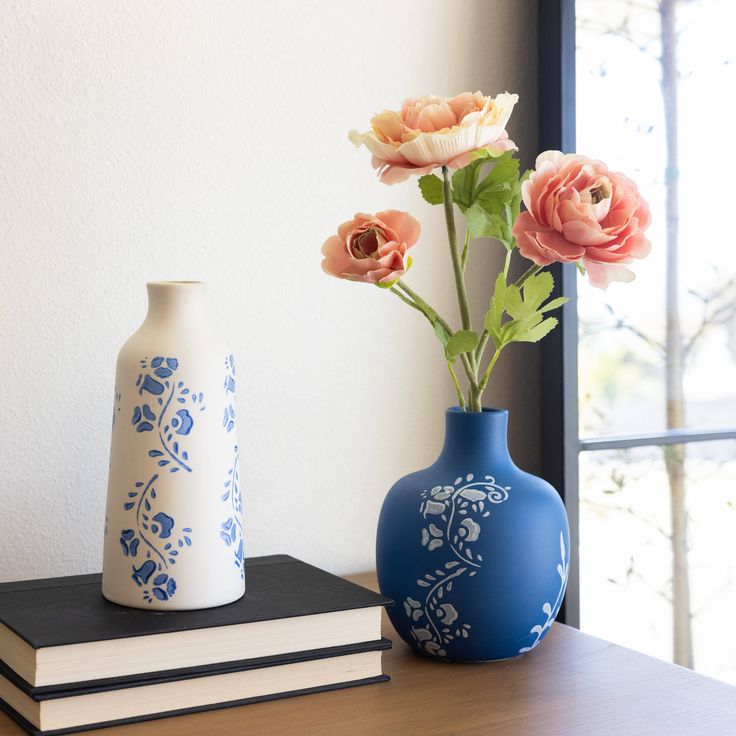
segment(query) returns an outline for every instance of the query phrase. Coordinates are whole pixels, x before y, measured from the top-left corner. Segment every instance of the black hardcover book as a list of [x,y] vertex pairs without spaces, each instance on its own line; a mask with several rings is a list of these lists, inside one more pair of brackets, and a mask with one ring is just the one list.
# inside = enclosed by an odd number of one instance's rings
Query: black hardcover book
[[106,601],[101,594],[101,576],[97,574],[0,584],[0,660],[26,688],[51,688],[107,680],[119,682],[124,678],[141,679],[141,675],[249,660],[266,659],[298,652],[306,652],[380,640],[380,610],[392,601],[376,593],[286,555],[277,555],[246,560],[247,593],[241,600],[221,607],[197,611],[157,612],[123,607]]
[[381,651],[391,647],[391,641],[382,640],[302,653],[201,668],[158,673],[141,681],[124,680],[120,682],[78,684],[74,689],[41,688],[30,694],[9,678],[0,675],[0,708],[30,734],[56,735],[172,716],[385,681],[389,679],[381,670]]

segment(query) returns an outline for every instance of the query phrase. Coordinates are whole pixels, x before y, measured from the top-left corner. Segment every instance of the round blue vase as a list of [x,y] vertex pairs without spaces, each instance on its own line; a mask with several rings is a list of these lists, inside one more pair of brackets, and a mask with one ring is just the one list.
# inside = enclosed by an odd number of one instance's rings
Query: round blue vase
[[445,443],[438,460],[428,468],[401,478],[389,491],[380,514],[377,536],[377,572],[381,592],[396,602],[387,612],[397,632],[413,648],[431,657],[461,661],[483,661],[507,659],[534,649],[549,631],[561,605],[567,583],[569,564],[569,530],[565,508],[557,492],[545,481],[515,467],[507,448],[508,411],[485,408],[482,412],[465,412],[456,407],[447,410]]

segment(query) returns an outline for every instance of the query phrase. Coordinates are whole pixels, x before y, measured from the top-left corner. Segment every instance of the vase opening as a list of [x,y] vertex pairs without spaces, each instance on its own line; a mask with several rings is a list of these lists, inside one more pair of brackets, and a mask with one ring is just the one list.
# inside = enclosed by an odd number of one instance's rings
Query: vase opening
[[445,413],[445,441],[440,457],[460,452],[465,456],[476,456],[486,458],[490,454],[499,461],[510,462],[507,440],[508,410],[485,407],[479,412],[463,411],[458,405],[447,409]]
[[169,281],[160,281],[148,282],[148,286],[164,287],[168,286],[189,285],[200,285],[204,286],[205,282],[197,280],[171,280]]
[[148,305],[147,322],[177,323],[191,328],[205,323],[205,302],[206,284],[202,281],[157,281],[147,283]]

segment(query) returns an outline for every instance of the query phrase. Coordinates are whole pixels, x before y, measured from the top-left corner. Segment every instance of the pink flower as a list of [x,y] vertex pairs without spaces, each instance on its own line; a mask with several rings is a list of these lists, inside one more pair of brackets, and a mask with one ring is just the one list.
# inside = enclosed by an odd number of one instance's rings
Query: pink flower
[[609,171],[603,163],[579,155],[548,151],[538,155],[535,171],[522,187],[523,200],[527,210],[519,215],[513,227],[513,233],[521,254],[538,265],[545,266],[555,262],[582,262],[591,285],[604,289],[613,281],[630,282],[636,277],[625,265],[647,256],[651,246],[643,233],[650,223],[650,212],[635,183],[622,174]]
[[475,151],[486,148],[494,157],[517,147],[509,140],[505,127],[518,98],[516,94],[503,93],[494,98],[482,96],[482,92],[464,93],[452,98],[430,96],[406,99],[400,111],[384,111],[371,119],[372,130],[363,134],[351,130],[350,138],[356,146],[365,145],[373,155],[372,162],[382,182],[392,184],[403,181],[413,174],[422,176],[437,167],[446,165],[451,168],[462,168],[470,162]]
[[408,268],[406,253],[416,242],[420,233],[420,223],[407,213],[395,210],[387,210],[374,215],[359,213],[351,220],[340,225],[337,235],[330,236],[322,247],[323,260],[322,267],[327,274],[341,278],[368,283],[389,284],[399,279]]

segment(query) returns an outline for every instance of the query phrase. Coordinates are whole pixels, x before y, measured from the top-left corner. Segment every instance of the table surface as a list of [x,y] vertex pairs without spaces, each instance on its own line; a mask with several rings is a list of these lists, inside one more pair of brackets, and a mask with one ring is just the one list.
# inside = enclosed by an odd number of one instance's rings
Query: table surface
[[[453,664],[417,656],[396,636],[384,614],[384,635],[394,640],[394,648],[384,654],[384,671],[392,677],[391,682],[87,732],[91,736],[223,736],[271,734],[279,736],[412,735],[473,736],[657,736],[661,735],[736,736],[736,688],[558,624],[535,651],[513,660],[483,664]],[[0,713],[0,736],[20,736],[25,732]],[[375,590],[375,575],[365,574],[350,578]]]

